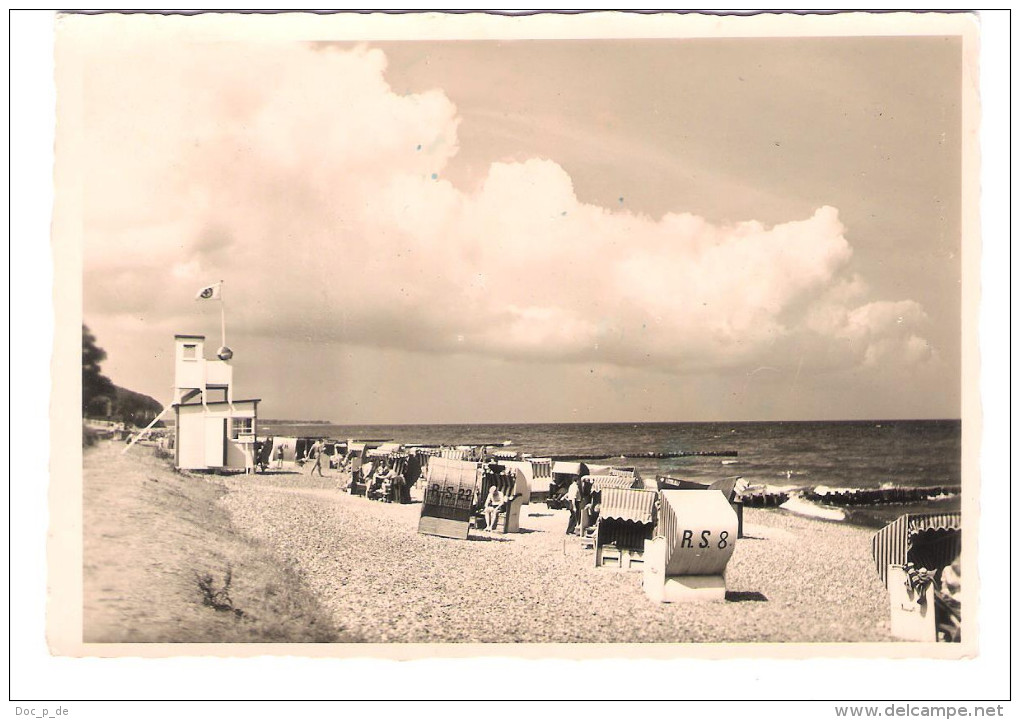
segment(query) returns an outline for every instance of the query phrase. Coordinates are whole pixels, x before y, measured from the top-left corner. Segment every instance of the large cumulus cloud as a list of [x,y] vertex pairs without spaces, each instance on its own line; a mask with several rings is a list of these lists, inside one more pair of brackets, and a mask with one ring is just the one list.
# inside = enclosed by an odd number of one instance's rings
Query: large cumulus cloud
[[194,45],[185,49],[151,45],[109,49],[87,69],[85,156],[86,313],[180,322],[192,312],[195,288],[223,278],[235,329],[254,334],[421,350],[657,368],[675,372],[722,368],[752,368],[791,357],[828,368],[925,364],[935,355],[924,338],[925,311],[913,300],[870,298],[867,283],[851,271],[852,249],[836,208],[820,207],[811,215],[768,227],[754,221],[722,226],[683,211],[684,198],[675,198],[677,211],[658,218],[578,201],[570,175],[550,157],[508,162],[495,158],[478,188],[458,188],[443,173],[457,153],[458,110],[441,90],[399,95],[385,82],[386,59],[382,51],[289,45]]

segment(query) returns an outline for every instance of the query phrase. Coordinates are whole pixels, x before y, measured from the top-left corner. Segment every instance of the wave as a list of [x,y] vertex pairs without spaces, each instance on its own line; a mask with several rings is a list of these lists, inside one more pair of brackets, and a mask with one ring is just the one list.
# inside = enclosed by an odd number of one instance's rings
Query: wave
[[781,505],[780,508],[786,510],[795,514],[818,519],[841,522],[846,520],[846,511],[840,508],[836,508],[824,507],[808,501],[798,496],[794,496]]

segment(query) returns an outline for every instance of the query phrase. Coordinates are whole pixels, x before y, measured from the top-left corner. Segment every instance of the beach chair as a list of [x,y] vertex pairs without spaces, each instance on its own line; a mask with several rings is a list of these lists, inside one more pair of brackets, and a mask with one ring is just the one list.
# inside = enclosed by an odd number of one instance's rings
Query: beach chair
[[561,509],[567,506],[562,498],[571,484],[590,474],[586,464],[581,462],[554,461],[551,466],[551,478],[549,484],[549,489],[545,502],[550,509]]
[[[503,534],[520,532],[519,519],[524,496],[520,489],[520,485],[525,482],[523,474],[518,470],[510,468],[496,476],[484,476],[480,487],[479,500],[483,502],[492,486],[496,485],[505,500],[497,513],[495,531]],[[479,506],[474,513],[476,527],[485,528],[485,521],[483,509]]]
[[705,482],[662,476],[655,479],[659,490],[706,490],[719,491],[724,495],[736,514],[738,522],[737,533],[737,538],[744,538],[743,527],[744,508],[742,490],[748,486],[741,476],[733,476],[710,482]]
[[625,474],[612,473],[593,475],[586,475],[581,481],[588,480],[591,484],[591,490],[594,494],[608,488],[625,489],[642,489],[639,487],[640,482],[633,473]]
[[601,506],[602,491],[607,488],[632,489],[640,489],[640,481],[632,470],[620,472],[610,468],[607,472],[587,475],[582,478],[582,496],[587,495],[587,499],[583,498],[578,527],[580,531],[581,545],[583,549],[595,549],[598,512],[588,506]]
[[257,459],[257,468],[263,472],[270,467],[273,444],[270,440],[262,442]]
[[441,457],[433,457],[428,466],[426,488],[418,528],[419,533],[457,539],[467,539],[472,518],[476,484],[478,480],[478,463]]
[[522,460],[530,465],[529,480],[529,503],[535,504],[544,502],[549,498],[550,490],[552,460],[548,458],[535,458],[529,457]]
[[737,538],[737,516],[722,492],[695,490],[664,490],[659,492],[660,502],[655,536],[645,543],[643,586],[647,597],[658,602],[703,601],[721,601],[725,599],[725,569],[734,551]]
[[651,538],[654,528],[658,495],[654,491],[608,487],[601,491],[601,508],[594,535],[595,565],[628,570],[640,570],[644,561],[644,545],[646,540]]
[[936,601],[942,594],[942,577],[945,569],[960,557],[962,545],[961,513],[953,512],[934,514],[904,514],[877,532],[872,538],[872,552],[878,574],[889,592],[891,632],[894,637],[906,640],[933,642],[939,639],[938,626],[947,622],[943,610],[956,610]]

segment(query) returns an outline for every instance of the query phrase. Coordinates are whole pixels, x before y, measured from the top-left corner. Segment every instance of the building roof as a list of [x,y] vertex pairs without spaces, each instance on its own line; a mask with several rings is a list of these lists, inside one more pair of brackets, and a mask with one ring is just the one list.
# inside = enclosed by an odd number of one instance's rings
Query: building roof
[[175,334],[175,339],[192,339],[205,340],[205,336],[203,335],[179,334]]

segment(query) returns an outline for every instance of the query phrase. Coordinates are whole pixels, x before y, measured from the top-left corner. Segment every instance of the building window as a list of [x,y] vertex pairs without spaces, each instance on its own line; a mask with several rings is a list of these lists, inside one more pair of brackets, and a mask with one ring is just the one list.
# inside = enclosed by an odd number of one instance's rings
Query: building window
[[236,440],[243,435],[252,435],[254,432],[254,418],[232,418],[232,438]]
[[197,345],[193,344],[185,344],[183,347],[183,359],[188,360],[197,360]]

